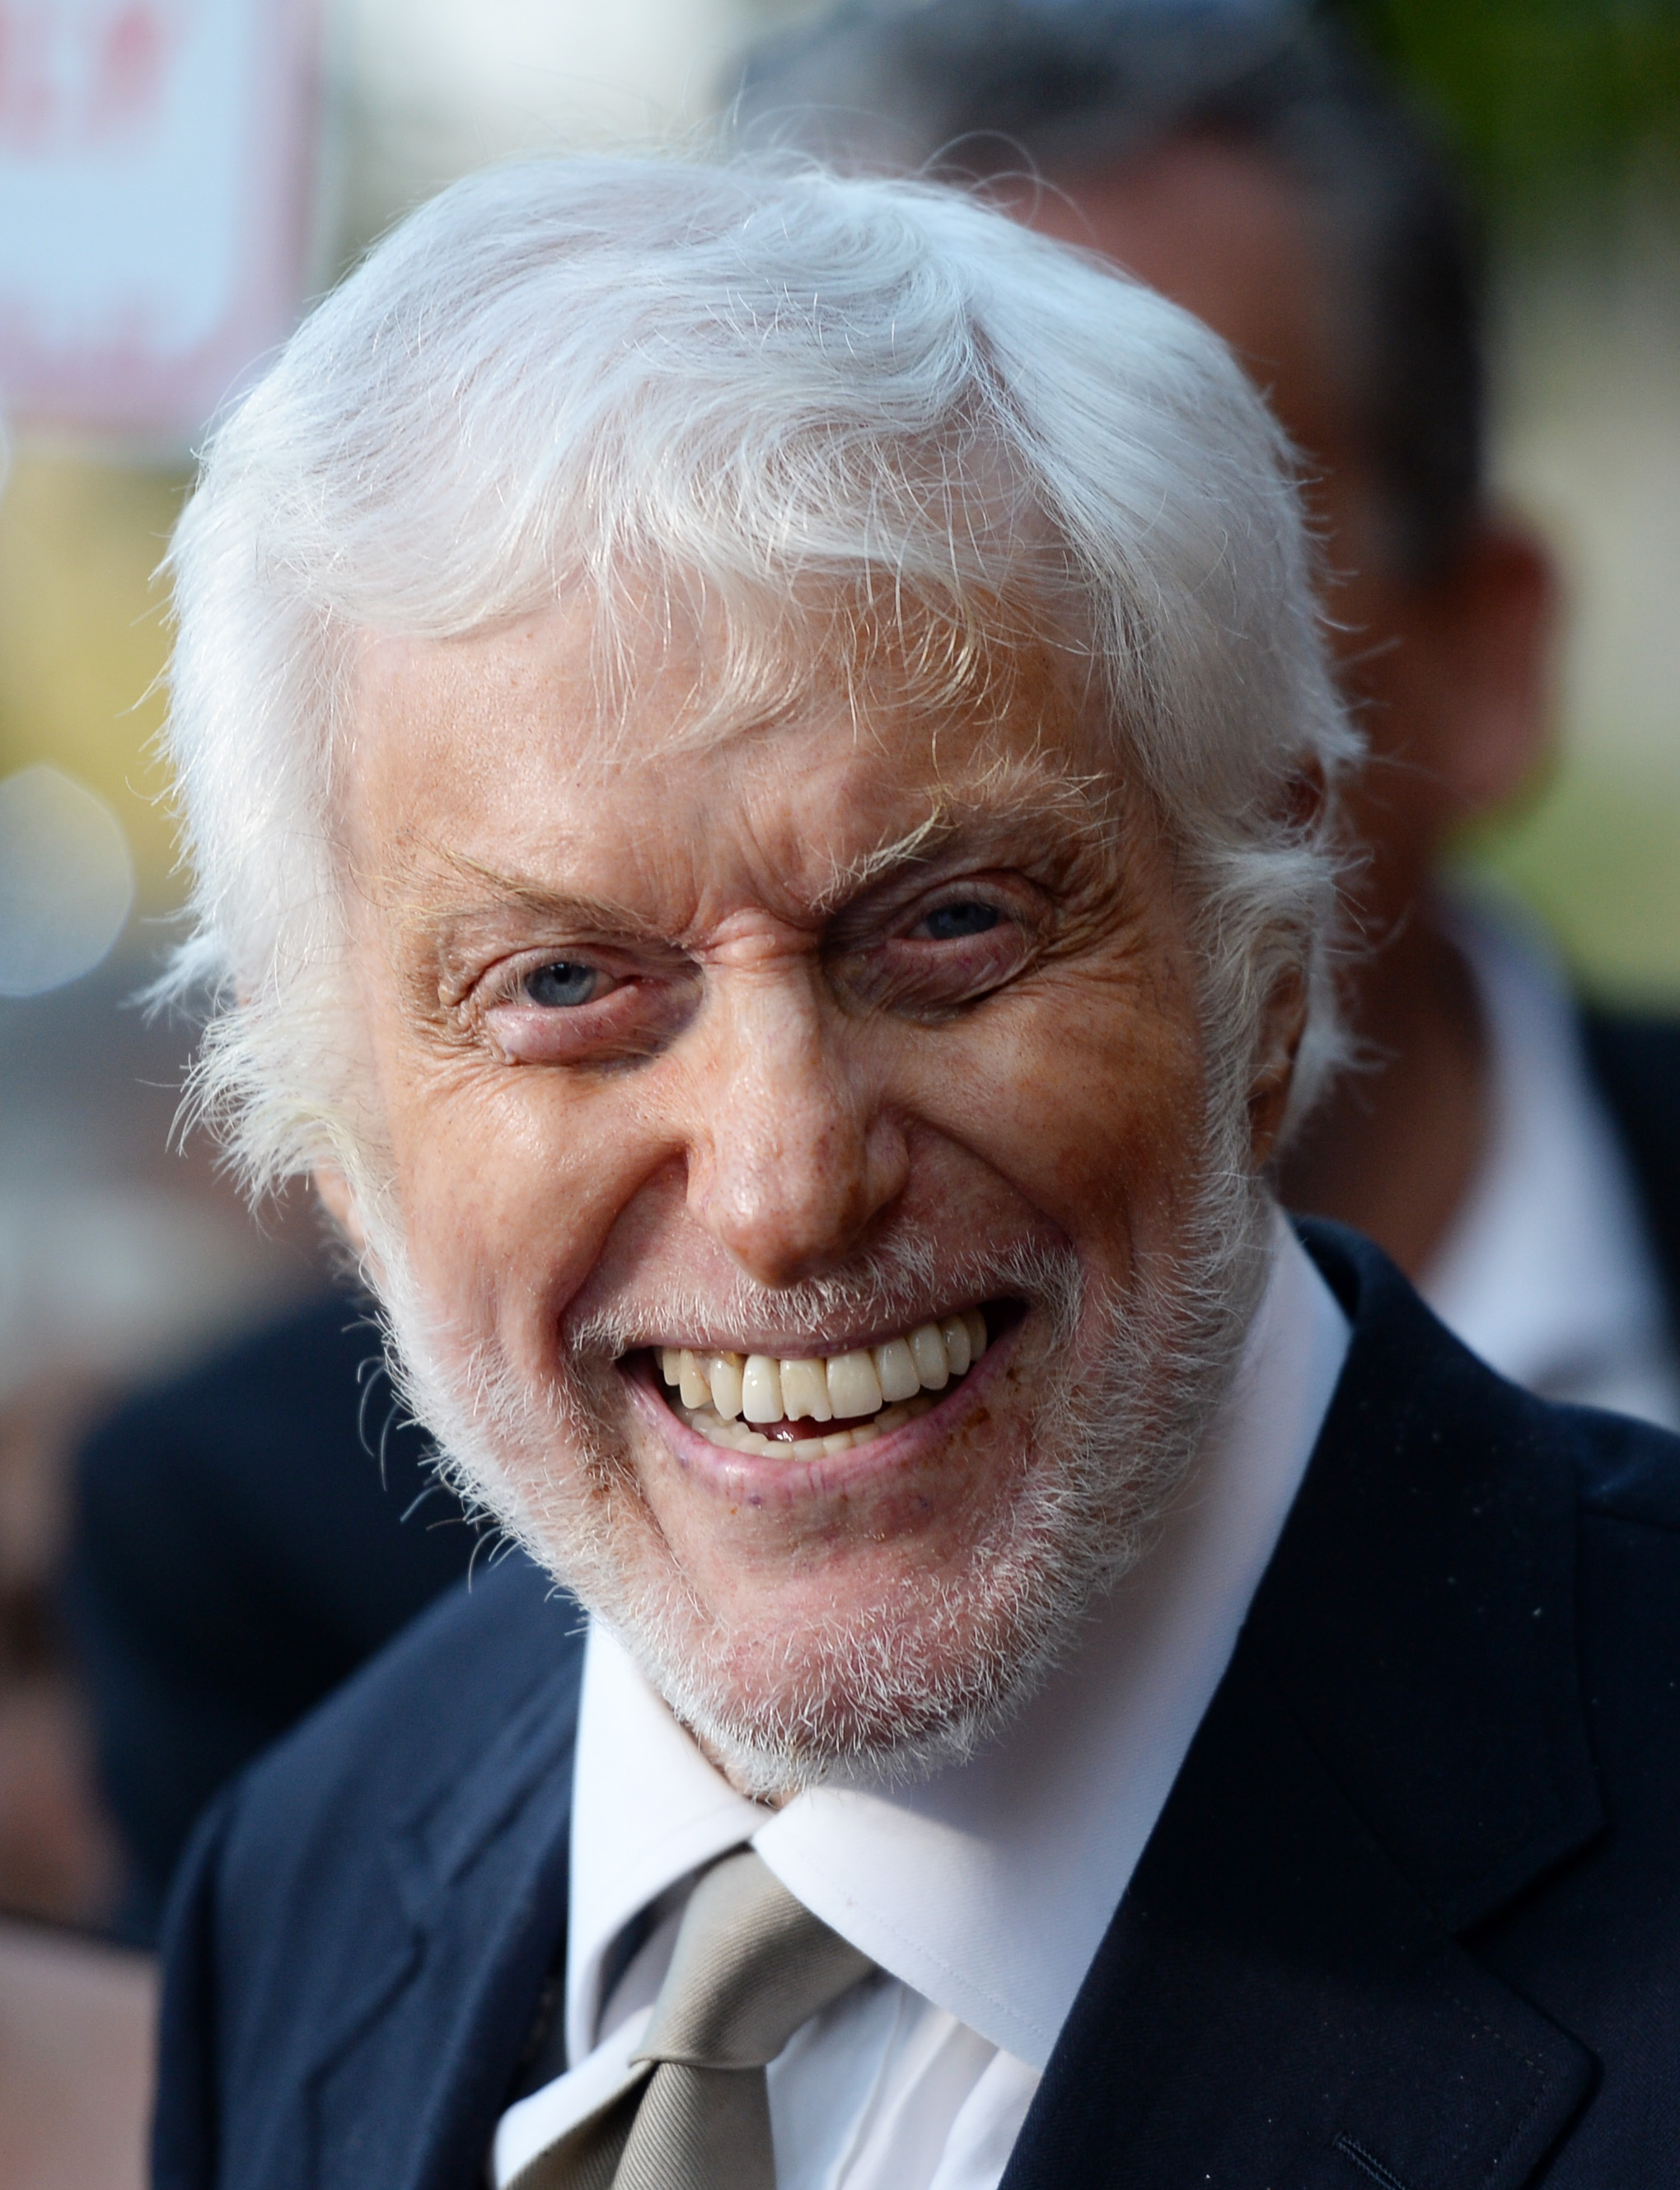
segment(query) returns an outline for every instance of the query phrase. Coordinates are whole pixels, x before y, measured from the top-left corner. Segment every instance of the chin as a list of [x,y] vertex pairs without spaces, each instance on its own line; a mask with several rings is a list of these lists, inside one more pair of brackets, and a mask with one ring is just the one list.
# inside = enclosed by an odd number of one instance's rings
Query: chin
[[708,1614],[683,1586],[650,1574],[643,1586],[618,1587],[598,1609],[667,1704],[737,1790],[762,1800],[820,1784],[903,1784],[967,1756],[998,1731],[1064,1654],[1113,1562],[1095,1555],[1095,1535],[1064,1542],[1024,1532],[1010,1546],[984,1542],[939,1574],[921,1574],[871,1597],[859,1588],[789,1637],[760,1605],[741,1623]]
[[[669,1706],[739,1790],[763,1798],[823,1783],[903,1782],[963,1758],[996,1734],[1070,1648],[1093,1603],[1139,1557],[1225,1393],[1263,1276],[1267,1205],[1210,1188],[1188,1251],[1121,1285],[1093,1278],[1070,1249],[989,1264],[969,1297],[1002,1294],[1028,1303],[1021,1332],[1033,1402],[1011,1427],[1013,1456],[998,1495],[976,1509],[971,1533],[917,1565],[900,1556],[882,1568],[840,1549],[832,1591],[811,1588],[809,1560],[790,1561],[786,1591],[758,1560],[750,1582],[712,1601],[645,1497],[621,1368],[627,1347],[646,1346],[645,1331],[561,1348],[542,1379],[519,1375],[493,1342],[459,1343],[388,1255],[384,1309],[405,1398],[436,1438],[452,1486],[496,1519],[616,1635]],[[900,1434],[919,1444],[920,1421]]]

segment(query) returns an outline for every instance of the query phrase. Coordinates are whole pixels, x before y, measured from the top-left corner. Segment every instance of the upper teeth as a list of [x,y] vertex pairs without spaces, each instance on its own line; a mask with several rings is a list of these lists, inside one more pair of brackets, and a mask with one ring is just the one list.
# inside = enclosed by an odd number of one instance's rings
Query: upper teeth
[[724,1422],[741,1417],[753,1425],[803,1420],[822,1422],[870,1416],[885,1405],[910,1399],[923,1390],[937,1391],[967,1371],[988,1343],[985,1319],[979,1310],[966,1310],[871,1347],[829,1357],[786,1358],[668,1347],[660,1350],[664,1381],[678,1390],[685,1410],[711,1409]]

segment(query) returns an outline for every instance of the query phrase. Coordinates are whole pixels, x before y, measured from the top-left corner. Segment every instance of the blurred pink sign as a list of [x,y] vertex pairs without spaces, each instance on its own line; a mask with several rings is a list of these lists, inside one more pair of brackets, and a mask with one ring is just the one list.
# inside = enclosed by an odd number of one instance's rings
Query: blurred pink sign
[[190,435],[294,321],[301,295],[313,148],[315,16],[311,0],[0,0],[0,408],[25,419],[145,434]]

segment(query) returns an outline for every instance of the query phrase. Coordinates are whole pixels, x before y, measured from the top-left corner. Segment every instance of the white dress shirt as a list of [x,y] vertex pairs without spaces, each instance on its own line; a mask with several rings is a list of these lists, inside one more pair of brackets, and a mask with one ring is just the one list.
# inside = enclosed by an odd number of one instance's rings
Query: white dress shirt
[[1680,1370],[1669,1333],[1664,1290],[1643,1231],[1636,1188],[1613,1124],[1588,1073],[1573,1004],[1542,943],[1510,913],[1458,903],[1448,913],[1448,928],[1468,961],[1484,1018],[1491,1069],[1491,1126],[1488,1148],[1466,1203],[1420,1282],[1420,1291],[1444,1323],[1501,1374],[1551,1399],[1608,1407],[1680,1429]]
[[[1275,1227],[1272,1273],[1230,1393],[1150,1552],[1096,1611],[1075,1652],[989,1750],[907,1789],[807,1790],[774,1813],[739,1796],[716,1772],[605,1630],[590,1629],[576,1764],[565,2016],[570,2070],[505,2113],[495,2142],[491,2179],[502,2186],[532,2156],[625,2084],[697,1870],[748,1840],[793,1894],[877,1962],[879,1970],[803,2027],[768,2072],[779,2190],[995,2190],[1053,2045],[1221,1677],[1315,1442],[1348,1347],[1347,1319],[1282,1220]],[[616,1975],[615,1949],[639,1917],[653,1927],[627,1969]]]

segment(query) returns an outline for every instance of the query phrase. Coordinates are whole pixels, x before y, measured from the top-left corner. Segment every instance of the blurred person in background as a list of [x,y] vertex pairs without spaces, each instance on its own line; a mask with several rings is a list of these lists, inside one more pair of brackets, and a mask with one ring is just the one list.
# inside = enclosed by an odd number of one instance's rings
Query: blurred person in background
[[343,1288],[228,1346],[185,1374],[133,1394],[85,1441],[77,1466],[76,1536],[66,1597],[84,1678],[94,1700],[100,1784],[121,1836],[122,1878],[115,1931],[136,1944],[154,1941],[169,1881],[198,1813],[223,1783],[292,1726],[468,1569],[481,1540],[430,1467],[430,1441],[393,1403],[384,1377],[377,1334],[366,1304]]
[[1325,612],[1371,758],[1350,815],[1366,859],[1359,900],[1364,945],[1347,970],[1360,1058],[1283,1161],[1285,1203],[1353,1224],[1387,1248],[1448,1324],[1497,1370],[1547,1396],[1680,1421],[1680,1024],[1580,1009],[1538,939],[1509,916],[1442,884],[1442,862],[1466,824],[1518,798],[1546,765],[1558,586],[1543,543],[1489,498],[1479,257],[1458,184],[1430,136],[1365,54],[1322,12],[1274,0],[939,0],[918,7],[851,4],[765,40],[745,59],[736,109],[746,129],[857,163],[977,177],[1031,226],[1103,253],[1193,311],[1234,345],[1299,449],[1323,545]]

